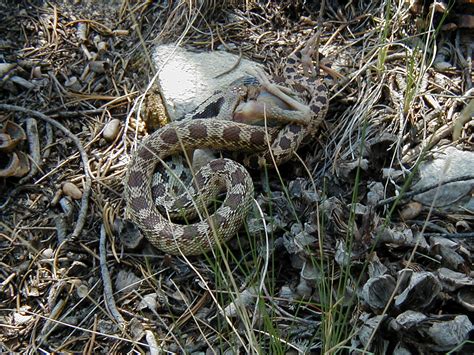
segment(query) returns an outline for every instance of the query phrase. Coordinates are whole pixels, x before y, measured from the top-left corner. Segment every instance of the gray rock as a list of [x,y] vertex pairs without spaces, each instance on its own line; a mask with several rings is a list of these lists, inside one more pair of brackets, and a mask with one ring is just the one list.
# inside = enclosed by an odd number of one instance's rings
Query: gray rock
[[257,63],[242,58],[237,67],[224,75],[218,76],[234,67],[239,60],[238,56],[224,51],[204,52],[195,52],[170,44],[156,46],[153,58],[158,73],[158,80],[163,98],[171,120],[177,119],[194,109],[217,90],[224,88],[233,81],[247,75],[247,71],[257,67]]
[[[420,180],[414,185],[413,190],[421,189],[428,186],[435,185],[441,182],[459,177],[470,175],[474,176],[474,152],[462,151],[452,147],[448,147],[436,154],[432,161],[424,163],[420,166]],[[474,187],[474,179],[441,185],[438,192],[436,188],[421,194],[417,195],[414,199],[425,205],[430,206],[435,198],[434,207],[445,208],[451,210],[462,210],[474,208],[474,197],[470,196],[470,192]]]

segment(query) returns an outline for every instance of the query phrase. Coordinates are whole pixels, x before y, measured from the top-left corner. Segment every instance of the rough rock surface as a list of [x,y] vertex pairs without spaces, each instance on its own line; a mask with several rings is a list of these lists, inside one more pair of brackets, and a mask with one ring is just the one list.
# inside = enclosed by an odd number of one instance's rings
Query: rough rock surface
[[[420,167],[420,179],[414,187],[414,189],[419,189],[451,179],[466,176],[470,176],[474,175],[474,153],[467,151],[461,151],[453,147],[447,147],[437,154],[433,160],[422,164]],[[474,205],[474,198],[470,194],[474,186],[474,180],[466,180],[447,184],[441,186],[439,190],[434,189],[416,196],[414,199],[426,205],[431,205],[436,196],[435,207],[444,208],[451,210],[473,209]]]
[[257,63],[242,58],[238,66],[224,75],[218,76],[233,68],[239,61],[239,56],[224,51],[204,52],[196,52],[172,45],[165,44],[156,47],[153,57],[158,73],[158,80],[166,107],[171,119],[174,120],[191,111],[216,91],[226,86],[235,80],[245,75],[248,70],[257,67]]

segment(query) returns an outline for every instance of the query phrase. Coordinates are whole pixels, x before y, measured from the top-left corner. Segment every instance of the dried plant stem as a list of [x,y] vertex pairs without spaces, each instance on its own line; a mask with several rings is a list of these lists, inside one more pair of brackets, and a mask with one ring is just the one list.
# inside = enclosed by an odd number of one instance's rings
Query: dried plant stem
[[0,111],[12,111],[24,113],[42,120],[50,124],[60,130],[73,141],[79,151],[84,168],[85,181],[81,203],[81,207],[72,236],[74,238],[79,236],[84,226],[86,219],[88,208],[88,203],[91,190],[91,178],[88,167],[88,156],[80,140],[73,133],[60,123],[38,111],[24,108],[19,106],[6,104],[0,104]]
[[41,164],[41,160],[40,145],[37,124],[36,120],[33,118],[28,118],[26,122],[27,130],[27,134],[31,159],[30,170],[27,175],[20,180],[19,183],[23,184],[28,181],[37,173],[39,169]]
[[113,297],[113,292],[110,275],[109,271],[107,267],[106,248],[106,236],[105,227],[102,223],[100,231],[99,251],[100,257],[100,263],[102,280],[104,287],[104,297],[106,305],[112,316],[118,324],[122,329],[125,325],[125,321],[119,312],[116,306],[115,301]]
[[382,200],[377,203],[377,208],[382,206],[393,202],[398,199],[402,199],[404,200],[419,194],[424,193],[428,191],[450,183],[459,182],[463,181],[474,180],[474,175],[466,175],[464,176],[460,176],[442,181],[438,183],[434,184],[412,191],[404,193],[400,196],[396,196],[392,197]]

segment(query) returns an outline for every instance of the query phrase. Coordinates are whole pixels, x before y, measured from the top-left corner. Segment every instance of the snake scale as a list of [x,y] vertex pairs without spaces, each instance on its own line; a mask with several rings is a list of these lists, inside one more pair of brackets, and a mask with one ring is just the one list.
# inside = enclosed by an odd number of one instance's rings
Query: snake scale
[[[160,250],[173,255],[197,255],[212,249],[219,243],[225,242],[238,232],[251,206],[253,199],[253,182],[246,168],[235,161],[227,158],[214,159],[195,173],[193,182],[181,196],[177,196],[175,210],[194,210],[194,215],[198,214],[198,221],[190,224],[181,224],[173,221],[167,208],[160,210],[155,204],[155,196],[166,194],[166,186],[152,183],[155,171],[168,157],[199,148],[210,148],[214,150],[247,153],[243,163],[249,166],[278,164],[287,161],[305,140],[312,137],[326,114],[328,104],[326,87],[321,81],[316,79],[311,57],[314,51],[314,36],[303,49],[297,49],[287,58],[282,85],[270,82],[263,72],[255,72],[257,85],[243,83],[232,85],[216,97],[203,103],[197,111],[184,120],[175,121],[161,128],[143,140],[131,158],[124,183],[127,212],[133,222],[142,230],[149,241]],[[225,199],[211,215],[204,206],[221,192],[225,192]],[[299,67],[302,63],[304,75],[299,74]]]

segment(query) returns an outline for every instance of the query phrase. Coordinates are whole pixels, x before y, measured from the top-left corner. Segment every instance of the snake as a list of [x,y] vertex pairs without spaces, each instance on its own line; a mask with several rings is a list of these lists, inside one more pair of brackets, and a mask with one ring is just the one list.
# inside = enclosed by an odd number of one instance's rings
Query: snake
[[[198,255],[212,250],[237,234],[252,206],[254,190],[253,181],[246,167],[252,168],[282,164],[291,158],[296,150],[314,136],[326,114],[328,105],[327,89],[322,80],[316,77],[311,58],[314,50],[314,36],[304,48],[298,48],[287,58],[282,77],[273,77],[271,81],[263,71],[256,71],[252,77],[235,82],[206,100],[184,119],[170,122],[142,140],[131,157],[124,182],[124,191],[127,215],[143,232],[148,241],[159,250],[172,255]],[[201,148],[210,148],[215,151],[233,152],[238,156],[244,156],[240,164],[231,157],[213,159],[193,174],[192,182],[181,195],[170,198],[165,181],[157,182],[153,177],[159,167],[163,168],[170,157]],[[224,200],[210,213],[207,205],[225,192]],[[172,199],[172,204],[156,206],[156,201],[168,201]],[[184,216],[184,224],[175,220],[177,215]],[[194,219],[198,221],[185,223]]]

